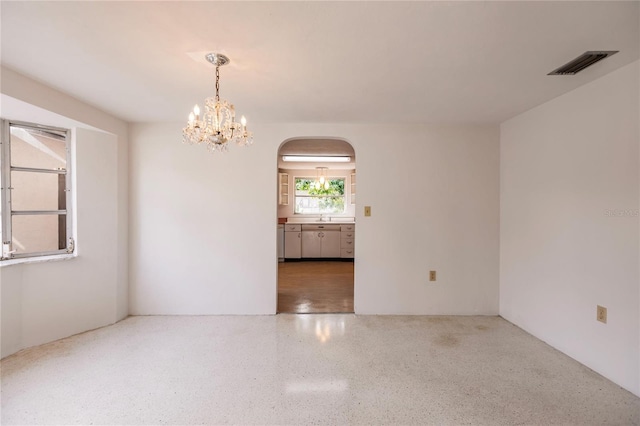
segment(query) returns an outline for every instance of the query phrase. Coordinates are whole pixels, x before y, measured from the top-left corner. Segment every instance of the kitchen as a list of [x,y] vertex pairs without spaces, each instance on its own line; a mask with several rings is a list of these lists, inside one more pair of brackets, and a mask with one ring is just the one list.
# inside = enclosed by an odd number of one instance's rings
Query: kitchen
[[277,195],[278,205],[278,313],[320,313],[353,312],[353,264],[355,256],[355,213],[356,191],[355,154],[353,147],[343,139],[321,138],[296,138],[287,141],[281,145],[278,155]]

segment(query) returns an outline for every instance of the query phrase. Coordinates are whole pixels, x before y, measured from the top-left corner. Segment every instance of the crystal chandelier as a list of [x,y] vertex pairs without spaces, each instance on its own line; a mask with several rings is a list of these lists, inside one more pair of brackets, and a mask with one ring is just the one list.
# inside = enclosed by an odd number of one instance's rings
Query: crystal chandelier
[[183,128],[183,142],[190,144],[200,144],[205,143],[209,151],[227,151],[229,142],[235,142],[241,146],[251,145],[253,141],[253,134],[247,130],[245,116],[241,117],[240,124],[235,119],[235,107],[226,100],[220,100],[219,93],[219,67],[231,62],[227,56],[216,53],[209,53],[205,57],[211,64],[215,65],[216,79],[216,93],[215,98],[206,98],[205,103],[205,112],[201,117],[199,105],[195,105],[194,110],[190,113],[187,126]]

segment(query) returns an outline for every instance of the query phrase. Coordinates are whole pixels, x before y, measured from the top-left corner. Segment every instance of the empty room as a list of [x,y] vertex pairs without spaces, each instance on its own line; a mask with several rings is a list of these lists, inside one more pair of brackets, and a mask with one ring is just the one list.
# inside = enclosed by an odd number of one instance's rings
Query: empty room
[[104,1],[1,1],[0,6],[0,262],[1,424],[13,425],[58,424],[357,425],[640,424],[640,1],[346,1],[342,2]]

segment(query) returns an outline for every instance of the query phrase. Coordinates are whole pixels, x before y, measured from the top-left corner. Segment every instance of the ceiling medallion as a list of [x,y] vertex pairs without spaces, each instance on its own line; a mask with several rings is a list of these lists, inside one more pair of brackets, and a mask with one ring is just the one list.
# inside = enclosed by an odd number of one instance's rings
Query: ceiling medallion
[[216,80],[216,91],[215,98],[210,97],[205,100],[205,108],[204,115],[200,115],[200,109],[197,104],[190,114],[187,126],[183,128],[183,142],[190,144],[206,144],[208,150],[212,152],[217,151],[227,152],[229,142],[235,142],[241,146],[251,145],[253,141],[253,134],[247,130],[246,119],[243,115],[239,123],[235,119],[235,107],[226,100],[220,100],[219,93],[219,68],[231,62],[227,56],[216,53],[210,53],[205,56],[206,60],[215,66]]

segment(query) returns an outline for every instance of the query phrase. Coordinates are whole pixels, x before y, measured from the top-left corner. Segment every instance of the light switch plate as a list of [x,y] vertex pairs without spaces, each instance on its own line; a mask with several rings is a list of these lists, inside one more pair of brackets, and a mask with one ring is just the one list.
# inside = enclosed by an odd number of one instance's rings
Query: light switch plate
[[364,209],[364,216],[367,217],[371,216],[371,206],[365,206]]
[[607,322],[607,308],[599,305],[597,305],[597,320],[601,322],[606,324]]

